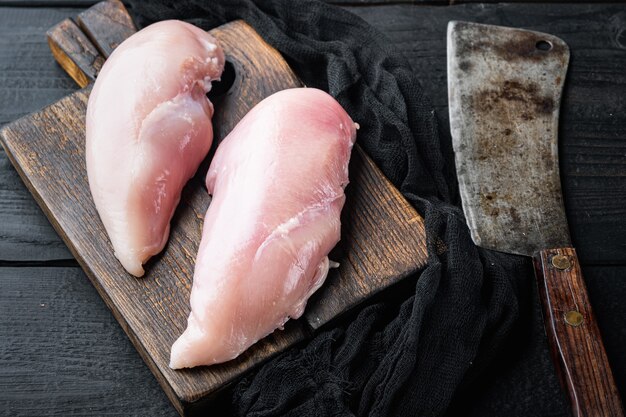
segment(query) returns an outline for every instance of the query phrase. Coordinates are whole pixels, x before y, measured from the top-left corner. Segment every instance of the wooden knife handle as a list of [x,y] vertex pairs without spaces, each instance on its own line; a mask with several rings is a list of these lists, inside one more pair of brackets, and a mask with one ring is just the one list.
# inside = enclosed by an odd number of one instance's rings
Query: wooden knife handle
[[569,395],[574,417],[624,417],[623,409],[594,314],[591,307],[576,252],[573,248],[558,248],[541,251],[534,256],[534,261],[548,339],[556,367],[562,383]]

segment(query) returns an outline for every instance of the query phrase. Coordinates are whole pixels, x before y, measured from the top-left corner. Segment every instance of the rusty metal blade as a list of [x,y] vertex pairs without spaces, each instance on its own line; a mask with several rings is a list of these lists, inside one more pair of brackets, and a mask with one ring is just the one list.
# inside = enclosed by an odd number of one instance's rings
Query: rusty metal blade
[[450,22],[448,26],[448,78],[450,121],[461,195],[465,214],[475,243],[483,247],[511,253],[530,255],[541,249],[569,246],[570,240],[563,202],[559,174],[557,139],[559,110],[562,90],[569,59],[569,49],[561,39],[547,34],[517,29],[463,22]]

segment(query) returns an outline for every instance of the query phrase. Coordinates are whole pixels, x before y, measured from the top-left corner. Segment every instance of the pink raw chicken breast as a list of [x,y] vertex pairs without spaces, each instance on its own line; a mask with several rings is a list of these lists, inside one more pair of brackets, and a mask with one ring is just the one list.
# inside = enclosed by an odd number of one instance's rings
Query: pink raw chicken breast
[[127,271],[136,276],[144,275],[142,264],[162,250],[168,238],[171,218],[179,201],[182,188],[194,174],[210,148],[213,137],[211,122],[213,107],[206,95],[211,86],[211,81],[220,77],[224,64],[223,51],[212,36],[195,26],[179,21],[164,21],[149,26],[130,37],[117,48],[103,66],[89,98],[86,123],[86,157],[88,178],[94,202],[112,243],[116,256]]
[[288,319],[301,317],[308,299],[323,283],[327,275],[330,262],[327,255],[340,239],[340,213],[345,202],[344,188],[348,182],[348,164],[356,133],[355,124],[338,103],[328,94],[312,88],[283,90],[264,100],[248,113],[218,148],[207,175],[207,188],[213,199],[205,217],[203,233],[195,268],[188,327],[172,347],[170,367],[181,368],[220,363],[235,358],[255,342],[283,326]]

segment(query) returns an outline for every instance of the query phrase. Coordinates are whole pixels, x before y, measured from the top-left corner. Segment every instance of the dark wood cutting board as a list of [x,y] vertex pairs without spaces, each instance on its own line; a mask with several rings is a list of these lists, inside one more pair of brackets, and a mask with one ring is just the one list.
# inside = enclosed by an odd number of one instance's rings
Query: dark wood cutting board
[[[68,246],[181,415],[196,415],[202,412],[215,393],[253,367],[281,351],[309,337],[317,328],[381,290],[423,267],[427,258],[423,220],[389,182],[366,154],[356,145],[350,164],[350,184],[347,189],[348,200],[342,214],[342,241],[332,253],[341,266],[330,273],[325,284],[310,301],[302,318],[288,323],[284,331],[276,331],[252,347],[238,358],[225,364],[174,371],[168,367],[170,347],[186,326],[194,261],[201,235],[202,221],[211,200],[203,186],[203,173],[199,172],[184,189],[181,202],[172,221],[171,235],[166,249],[146,266],[146,277],[138,279],[126,273],[116,259],[92,201],[86,177],[84,150],[85,111],[90,89],[88,85],[96,76],[104,61],[116,46],[136,30],[123,5],[117,1],[100,2],[78,16],[76,20],[67,19],[48,31],[49,43],[56,59],[81,86],[86,87],[35,113],[17,120],[0,131],[0,138],[9,158],[50,221]],[[265,43],[251,27],[240,20],[209,31],[222,43],[230,66],[232,86],[214,99],[216,109],[214,124],[217,144],[250,109],[264,97],[283,89],[302,85],[277,51]]]

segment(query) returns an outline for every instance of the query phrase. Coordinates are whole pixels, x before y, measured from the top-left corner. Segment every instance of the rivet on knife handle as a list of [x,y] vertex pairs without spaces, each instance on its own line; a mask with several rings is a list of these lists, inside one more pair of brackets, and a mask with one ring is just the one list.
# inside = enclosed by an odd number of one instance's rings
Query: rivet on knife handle
[[622,407],[597,324],[587,294],[586,288],[575,250],[571,248],[560,248],[541,251],[534,256],[540,296],[546,321],[546,330],[559,375],[570,397],[573,416],[623,416]]

